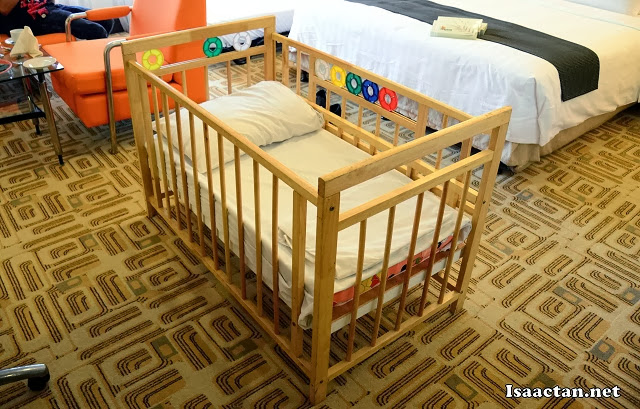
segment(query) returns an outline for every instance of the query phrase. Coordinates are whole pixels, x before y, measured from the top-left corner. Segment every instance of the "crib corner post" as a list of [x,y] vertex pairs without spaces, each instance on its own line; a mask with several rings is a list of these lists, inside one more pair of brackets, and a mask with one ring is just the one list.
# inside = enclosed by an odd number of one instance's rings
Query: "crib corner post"
[[335,269],[338,233],[340,193],[336,193],[328,197],[324,197],[324,181],[319,179],[319,190],[320,194],[317,205],[317,218],[316,249],[312,338],[310,393],[310,402],[315,405],[319,403],[325,399],[327,392],[327,385],[329,381],[329,358],[330,348]]
[[476,207],[472,219],[472,229],[467,241],[464,252],[459,277],[457,278],[456,289],[458,293],[458,299],[451,305],[450,310],[453,314],[461,311],[466,297],[468,286],[474,266],[474,262],[479,248],[479,243],[483,233],[483,229],[497,175],[498,170],[511,114],[511,108],[502,108],[503,114],[506,122],[492,130],[488,149],[494,153],[491,162],[485,165],[477,196]]
[[150,113],[149,108],[145,111],[143,107],[145,102],[148,104],[148,96],[141,93],[142,77],[137,74],[129,64],[137,62],[135,54],[126,54],[123,48],[123,60],[125,68],[125,76],[128,93],[134,137],[134,141],[136,146],[141,174],[146,208],[148,217],[153,217],[157,213],[150,200],[154,193],[153,189],[151,173],[147,148],[145,144],[146,126],[146,122]]
[[[272,17],[272,21],[265,27],[264,34],[264,43],[266,47],[264,66],[264,79],[268,81],[275,81],[275,64],[276,46],[273,36],[275,32],[275,18]],[[284,46],[283,51],[284,53]]]

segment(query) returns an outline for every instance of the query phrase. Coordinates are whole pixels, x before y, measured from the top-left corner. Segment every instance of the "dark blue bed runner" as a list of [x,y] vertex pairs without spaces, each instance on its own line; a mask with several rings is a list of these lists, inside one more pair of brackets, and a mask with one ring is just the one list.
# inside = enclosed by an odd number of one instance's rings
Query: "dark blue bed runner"
[[562,102],[585,94],[597,89],[599,81],[600,63],[597,54],[588,48],[532,29],[486,16],[424,0],[346,0],[353,2],[377,7],[431,24],[440,16],[449,17],[479,18],[488,24],[488,29],[481,39],[501,44],[539,57],[549,62],[557,69],[560,81]]

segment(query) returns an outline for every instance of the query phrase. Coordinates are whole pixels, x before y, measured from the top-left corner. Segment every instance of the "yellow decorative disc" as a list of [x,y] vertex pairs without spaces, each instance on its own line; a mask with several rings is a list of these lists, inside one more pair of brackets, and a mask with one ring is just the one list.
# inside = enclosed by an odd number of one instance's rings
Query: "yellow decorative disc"
[[145,68],[149,70],[156,70],[162,66],[164,62],[164,55],[160,50],[156,49],[152,49],[147,51],[143,54],[142,63]]
[[346,76],[347,74],[345,70],[335,65],[331,68],[331,80],[334,85],[341,87],[345,87],[346,81]]

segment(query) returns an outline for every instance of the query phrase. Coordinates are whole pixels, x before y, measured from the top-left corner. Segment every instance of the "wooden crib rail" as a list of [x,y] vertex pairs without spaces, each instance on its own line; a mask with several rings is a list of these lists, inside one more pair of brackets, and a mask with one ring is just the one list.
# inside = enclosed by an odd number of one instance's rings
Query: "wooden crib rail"
[[[416,102],[438,110],[446,114],[450,117],[462,121],[472,118],[472,116],[458,109],[443,103],[400,84],[396,83],[360,67],[309,46],[276,33],[272,35],[273,41],[284,44],[283,50],[289,47],[294,49],[301,54],[311,55],[314,60],[321,59],[332,64],[337,64],[343,68],[359,75],[363,78],[375,78],[379,86],[392,89]],[[309,66],[310,79],[315,72],[315,65],[310,61]],[[287,53],[283,51],[283,58],[287,58]],[[283,78],[283,82],[287,81],[288,79]],[[301,65],[297,63],[297,68]]]
[[468,140],[474,136],[484,133],[508,124],[511,114],[511,107],[505,107],[460,123],[386,151],[348,167],[342,168],[322,177],[325,191],[320,193],[328,196],[344,190],[403,165],[411,162],[448,147]]
[[[462,308],[479,245],[512,109],[507,107],[466,121],[378,154],[353,165],[320,177],[318,185],[319,192],[315,272],[311,387],[312,401],[319,401],[325,396],[327,382],[362,361],[424,320],[426,315],[434,314],[447,308],[457,312]],[[415,179],[403,186],[345,212],[340,212],[340,196],[343,191],[455,143],[469,141],[474,135],[490,132],[489,149],[473,154],[467,153],[457,162]],[[332,320],[336,319],[333,306],[337,244],[340,232],[356,224],[360,226],[353,299],[349,303],[349,327],[344,358],[331,365],[329,357],[330,337],[321,335],[331,333]],[[363,267],[362,263],[366,250],[365,238],[368,219],[388,210],[387,228],[381,280],[376,288],[364,293],[361,286]],[[386,270],[389,265],[390,250],[397,205],[417,198],[405,271],[392,279],[393,283],[387,284]],[[427,262],[418,268],[414,263],[425,194],[440,185],[440,201]],[[450,187],[461,180],[463,185],[460,196],[451,204],[457,212],[451,240],[451,248],[444,254],[446,266],[438,273],[434,270],[446,205],[450,203]],[[459,272],[454,281],[450,279],[461,230],[467,196],[473,190],[470,186],[473,171],[483,166],[476,204],[472,211],[471,229],[462,250]],[[357,347],[355,343],[355,330],[363,293],[367,295],[365,302],[376,302],[375,324],[370,331],[371,344]],[[394,308],[396,317],[391,329],[380,335],[381,311],[387,301],[386,292],[393,288],[400,288],[400,295]],[[413,269],[422,270],[424,278],[417,277],[422,286],[416,312],[407,314],[408,294],[411,280],[420,272]],[[434,299],[428,301],[431,285],[434,280],[441,285]]]
[[[265,30],[265,37],[272,34],[275,30],[275,16],[265,16],[261,17],[241,20],[231,22],[184,30],[171,33],[160,34],[137,39],[124,41],[122,44],[122,52],[125,57],[149,50],[153,49],[157,49],[199,41],[211,38],[259,29]],[[185,70],[186,64],[205,61],[208,60],[211,64],[211,60],[203,54],[203,58],[198,59],[187,62],[177,62],[166,66],[179,65]],[[231,59],[240,58],[238,53],[242,51],[223,53]],[[262,48],[267,48],[268,44],[262,47],[253,47],[252,52]],[[164,73],[181,71],[179,69],[174,71],[165,70]],[[223,57],[219,61],[227,60]],[[198,67],[203,65],[196,65],[192,68]],[[274,68],[272,63],[269,68]]]
[[[310,374],[309,361],[302,358],[303,344],[303,330],[297,325],[304,294],[305,249],[307,205],[316,206],[318,197],[316,188],[217,118],[134,60],[129,60],[126,65],[136,145],[138,151],[148,214],[161,216],[176,234],[262,327],[306,374]],[[279,201],[283,199],[278,187],[286,183],[292,190],[294,207],[293,216],[292,310],[288,334],[283,332],[278,284],[279,280],[278,233],[281,227],[278,218]],[[191,152],[196,152],[196,118],[202,121],[206,172],[199,173],[197,155],[190,155],[192,172],[188,172],[183,142],[190,146]],[[273,284],[269,304],[263,286],[262,243],[273,243],[270,254],[272,269],[269,275]],[[242,195],[242,173],[248,171],[240,166],[241,153],[248,156],[252,162],[249,172],[253,174],[253,199]],[[255,282],[249,283],[245,247],[247,241],[255,243]],[[249,218],[244,213],[243,208],[248,201],[254,210],[255,229],[253,234],[245,238],[245,224]],[[264,177],[265,169],[272,181],[272,197],[261,197],[259,180]],[[217,138],[218,163],[212,163],[212,154],[209,144],[209,138]],[[260,202],[272,201],[272,212],[268,214],[260,211]],[[225,157],[224,140],[233,144],[232,157]],[[262,231],[263,222],[271,225],[272,234],[268,239]],[[162,129],[164,136],[153,136],[153,122],[157,131]],[[237,243],[232,243],[232,227],[237,234]],[[178,153],[175,157],[173,144],[176,140]],[[149,89],[156,98],[146,98]],[[221,214],[216,216],[216,205],[220,206]],[[223,252],[219,255],[218,244],[223,245]],[[155,117],[153,121],[148,112],[152,112]],[[206,194],[200,183],[207,187]],[[217,164],[217,175],[213,171]]]
[[[217,25],[202,27],[171,33],[161,34],[122,42],[122,50],[126,73],[126,65],[128,61],[140,60],[141,53],[151,50],[161,50],[171,46],[196,42],[206,39],[219,40],[220,36],[236,34],[258,29],[264,30],[265,38],[269,38],[275,30],[275,16],[270,16],[236,21]],[[251,85],[251,57],[264,56],[263,75],[264,80],[275,80],[275,51],[273,42],[266,42],[265,45],[250,47],[245,50],[228,50],[217,55],[206,55],[203,48],[203,56],[192,60],[167,62],[155,70],[147,70],[156,76],[161,77],[167,74],[182,74],[183,93],[187,94],[187,83],[186,72],[192,70],[226,61],[227,67],[228,93],[232,93],[231,62],[237,59],[246,58],[247,86]],[[209,99],[209,77],[206,69],[204,82],[206,99]]]

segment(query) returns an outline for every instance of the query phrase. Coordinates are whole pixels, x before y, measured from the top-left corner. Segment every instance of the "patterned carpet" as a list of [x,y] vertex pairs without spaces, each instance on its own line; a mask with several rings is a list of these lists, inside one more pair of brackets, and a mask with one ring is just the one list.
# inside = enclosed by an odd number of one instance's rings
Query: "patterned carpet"
[[[59,167],[47,135],[37,136],[30,121],[0,127],[0,368],[39,362],[48,364],[52,375],[48,389],[31,393],[23,382],[0,387],[1,408],[187,408],[308,407],[306,380],[284,360],[283,355],[221,288],[162,222],[145,218],[130,123],[119,123],[121,152],[110,155],[107,128],[86,129],[57,96],[53,101],[67,164]],[[640,408],[640,108],[636,106],[520,174],[499,176],[465,311],[455,316],[444,313],[420,326],[330,384],[330,393],[323,407],[528,408]],[[503,390],[508,383],[517,385],[582,387],[619,385],[623,395],[618,399],[505,399]],[[216,68],[210,72],[214,83],[225,82]],[[6,96],[15,91],[4,85],[0,92]]]

